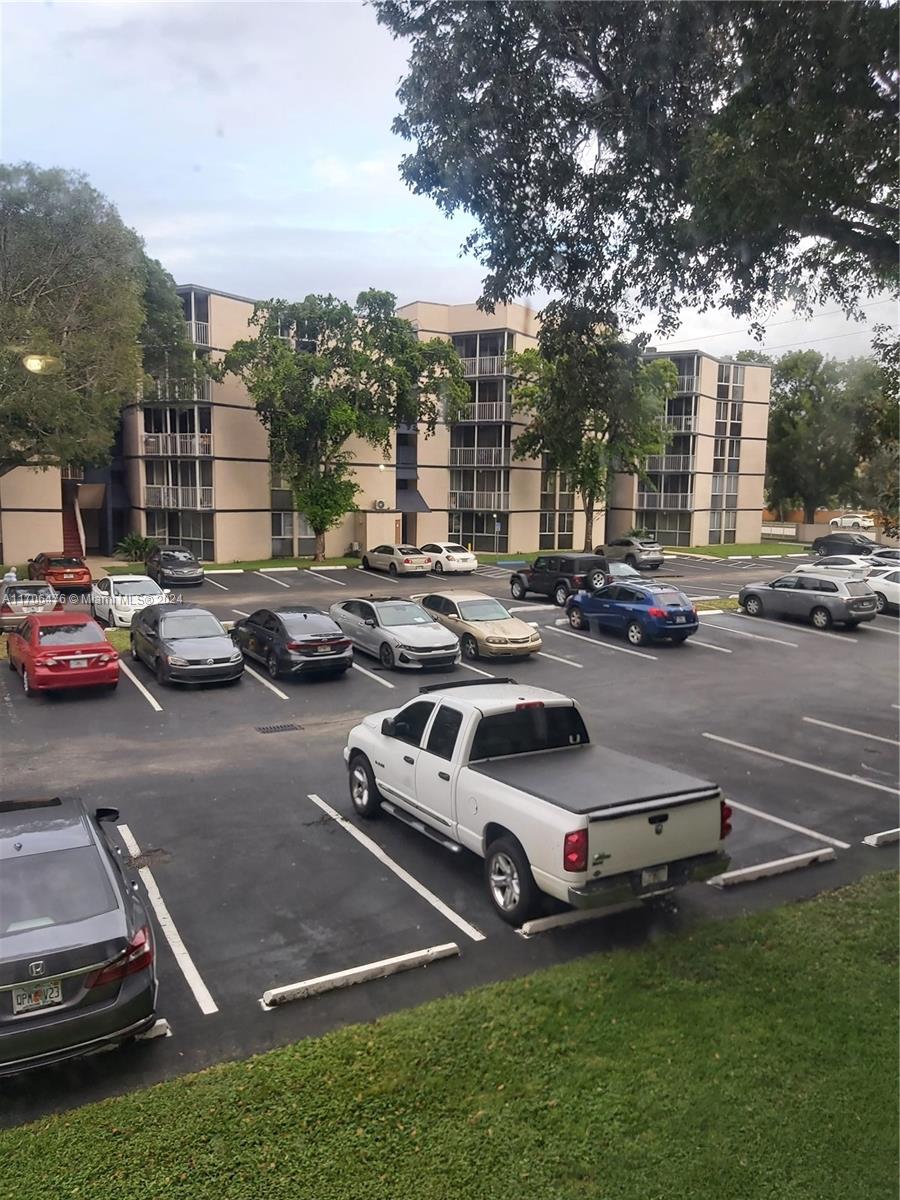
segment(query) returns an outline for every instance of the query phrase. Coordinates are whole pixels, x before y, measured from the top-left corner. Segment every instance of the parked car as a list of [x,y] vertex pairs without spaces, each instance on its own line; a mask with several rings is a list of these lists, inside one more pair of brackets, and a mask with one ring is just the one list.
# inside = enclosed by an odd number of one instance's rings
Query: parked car
[[234,624],[230,634],[235,645],[246,655],[264,664],[273,680],[281,675],[343,674],[352,666],[353,656],[351,643],[331,617],[318,608],[302,606],[275,609],[260,609]]
[[500,919],[519,925],[538,911],[544,893],[578,908],[602,908],[628,901],[639,902],[722,872],[730,862],[722,843],[730,831],[731,810],[714,784],[592,744],[577,704],[567,696],[504,679],[469,681],[420,689],[418,696],[399,708],[371,714],[351,731],[344,752],[352,804],[362,818],[375,818],[383,809],[444,846],[462,847],[483,858],[486,891]]
[[158,584],[197,585],[203,584],[204,571],[195,554],[186,547],[178,545],[162,545],[154,547],[145,561],[146,574]]
[[605,547],[601,546],[595,547],[595,553],[604,555],[610,563],[614,561],[621,561],[633,568],[647,568],[656,569],[664,564],[664,556],[660,543],[653,539],[630,536],[610,540]]
[[646,642],[667,639],[679,645],[699,629],[698,613],[686,595],[671,586],[641,583],[637,584],[612,584],[593,591],[582,591],[570,598],[566,607],[570,625],[575,629],[589,628],[592,623],[609,632],[623,633],[631,645],[640,646]]
[[20,674],[26,696],[46,691],[91,687],[116,688],[119,677],[119,656],[96,621],[86,614],[61,611],[28,616],[8,635],[7,644],[8,662],[10,669]]
[[434,593],[416,598],[427,612],[459,638],[463,657],[474,660],[483,657],[522,657],[538,652],[542,647],[542,640],[538,630],[509,613],[497,599],[477,591],[455,590],[450,592]]
[[419,604],[403,597],[374,599],[349,599],[331,606],[330,615],[355,647],[378,658],[385,668],[399,667],[419,670],[424,667],[451,667],[459,663],[459,639],[446,630]]
[[417,547],[406,544],[384,544],[367,551],[361,561],[364,569],[386,571],[395,576],[399,574],[425,574],[431,570],[431,558]]
[[62,610],[64,606],[62,598],[50,584],[37,581],[20,581],[0,584],[0,631],[5,631],[16,627],[22,623],[24,617],[28,615]]
[[94,583],[91,596],[91,610],[94,616],[104,620],[111,628],[130,627],[134,613],[144,607],[165,602],[169,595],[153,580],[143,575],[119,575],[102,578]]
[[845,513],[839,516],[831,518],[829,523],[831,527],[838,528],[869,529],[875,529],[875,522],[871,517],[865,514],[857,513]]
[[891,547],[886,547],[882,546],[872,551],[871,560],[873,567],[880,563],[891,565],[900,565],[900,549]]
[[157,991],[154,938],[151,923],[132,874],[117,848],[106,837],[102,823],[117,821],[119,813],[113,808],[96,809],[90,816],[80,800],[71,797],[5,801],[0,807],[0,1011],[0,1075],[6,1075],[121,1044],[149,1029],[155,1022]]
[[530,592],[552,597],[557,606],[564,606],[570,594],[586,586],[596,588],[603,585],[608,568],[607,558],[601,554],[565,554],[538,555],[531,565],[515,572],[511,577],[510,586],[512,598],[521,600]]
[[886,611],[897,611],[900,606],[900,570],[895,566],[886,566],[874,569],[867,580],[869,586],[875,594],[876,606],[879,613]]
[[873,620],[877,612],[876,596],[864,579],[854,579],[842,574],[834,573],[829,575],[813,572],[784,575],[770,582],[746,585],[739,590],[739,603],[750,616],[795,617],[811,623],[816,629],[825,630],[836,622],[851,628],[863,621]]
[[420,548],[421,552],[429,556],[432,561],[432,570],[436,573],[462,573],[469,574],[475,571],[479,565],[477,557],[463,546],[452,542],[442,542],[440,543],[426,543]]
[[870,538],[863,534],[845,531],[826,534],[818,537],[812,542],[812,552],[822,557],[835,554],[870,555],[877,547],[877,543]]
[[28,579],[47,582],[61,592],[90,590],[92,583],[91,572],[81,557],[63,554],[41,553],[28,561]]
[[220,622],[212,613],[196,605],[184,603],[163,603],[149,606],[135,613],[132,620],[130,642],[132,659],[143,663],[154,671],[159,684],[224,681],[237,682],[244,672],[243,653],[236,647]]
[[872,569],[872,561],[869,556],[859,555],[828,555],[820,557],[814,564],[803,565],[792,569],[793,574],[807,573],[813,570],[817,572],[821,570],[829,574],[843,574],[866,578]]

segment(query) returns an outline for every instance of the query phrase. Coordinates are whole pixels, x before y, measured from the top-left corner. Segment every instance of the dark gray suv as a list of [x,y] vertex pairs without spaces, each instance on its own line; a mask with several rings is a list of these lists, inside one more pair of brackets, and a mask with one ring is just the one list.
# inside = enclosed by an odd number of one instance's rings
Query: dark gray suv
[[873,620],[877,614],[877,602],[873,591],[863,579],[855,580],[843,574],[817,573],[811,570],[809,574],[791,574],[780,577],[768,583],[757,583],[744,586],[739,593],[739,603],[750,616],[795,617],[808,622],[818,629],[827,629],[834,623],[842,623],[850,629],[861,622]]
[[160,685],[178,682],[195,683],[239,680],[244,670],[243,656],[217,618],[210,612],[196,605],[172,603],[149,606],[135,613],[132,619],[130,643],[132,660],[144,662],[154,672]]
[[0,802],[0,1076],[47,1064],[129,1040],[154,1025],[157,988],[154,939],[149,917],[119,850],[108,841],[101,823],[118,819],[116,809],[99,809],[90,815],[77,798],[50,798]]

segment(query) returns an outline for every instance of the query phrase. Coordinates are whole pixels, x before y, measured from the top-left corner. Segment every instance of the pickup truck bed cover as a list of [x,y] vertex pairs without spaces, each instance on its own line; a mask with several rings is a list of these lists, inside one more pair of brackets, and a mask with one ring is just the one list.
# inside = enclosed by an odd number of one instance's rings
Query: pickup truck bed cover
[[720,791],[716,784],[594,744],[584,746],[499,758],[469,765],[469,769],[556,805],[574,814],[582,815],[626,804],[676,797],[697,792],[712,794]]

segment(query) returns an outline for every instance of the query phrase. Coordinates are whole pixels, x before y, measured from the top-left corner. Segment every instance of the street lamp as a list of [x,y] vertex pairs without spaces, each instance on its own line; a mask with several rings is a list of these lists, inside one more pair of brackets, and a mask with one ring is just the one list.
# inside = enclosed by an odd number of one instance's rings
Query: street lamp
[[35,353],[28,353],[22,357],[21,362],[24,368],[32,374],[40,375],[53,374],[61,368],[61,360],[55,356]]

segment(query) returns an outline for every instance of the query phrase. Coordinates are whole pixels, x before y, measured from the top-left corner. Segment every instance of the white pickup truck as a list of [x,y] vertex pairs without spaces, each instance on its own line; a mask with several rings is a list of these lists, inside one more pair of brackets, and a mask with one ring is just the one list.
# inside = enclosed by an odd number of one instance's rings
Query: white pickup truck
[[350,796],[356,812],[367,819],[377,816],[382,808],[451,849],[464,847],[485,859],[485,878],[490,898],[500,917],[516,926],[535,914],[545,893],[578,908],[612,906],[665,893],[690,881],[706,879],[723,871],[730,861],[721,844],[730,831],[731,810],[714,784],[592,744],[576,702],[561,694],[501,679],[430,686],[400,708],[371,714],[352,730],[343,754],[349,770]]

